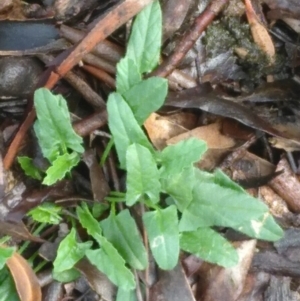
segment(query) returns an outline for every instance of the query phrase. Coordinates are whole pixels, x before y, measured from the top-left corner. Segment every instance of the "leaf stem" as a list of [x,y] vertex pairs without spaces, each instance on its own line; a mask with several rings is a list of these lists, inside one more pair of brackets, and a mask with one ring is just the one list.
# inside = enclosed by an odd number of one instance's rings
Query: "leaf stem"
[[110,152],[114,144],[114,140],[115,139],[111,138],[108,143],[101,158],[100,162],[100,166],[102,167],[107,159]]

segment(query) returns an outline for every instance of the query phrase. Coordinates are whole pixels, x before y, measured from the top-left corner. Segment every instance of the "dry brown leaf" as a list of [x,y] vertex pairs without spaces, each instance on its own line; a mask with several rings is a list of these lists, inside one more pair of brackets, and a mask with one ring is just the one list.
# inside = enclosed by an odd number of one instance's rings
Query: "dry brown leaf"
[[198,127],[188,132],[179,135],[172,138],[167,141],[167,144],[174,144],[178,142],[192,137],[197,138],[206,142],[209,149],[227,149],[235,146],[236,143],[235,140],[222,134],[220,130],[221,130],[221,124],[218,122],[204,126]]
[[179,113],[166,116],[161,116],[155,113],[152,113],[145,122],[144,126],[153,145],[159,150],[163,149],[166,145],[166,141],[171,138],[182,133],[184,133],[191,128],[195,127],[197,120],[196,116],[194,114],[181,112]]
[[270,176],[274,174],[276,167],[271,163],[247,151],[245,151],[242,155],[232,162],[230,168],[232,172],[231,176],[234,181],[240,181],[250,179],[255,179],[259,180],[261,178]]
[[174,269],[169,271],[165,271],[161,270],[159,273],[159,281],[154,285],[150,289],[150,293],[149,300],[152,301],[164,300],[169,301],[195,301],[192,291],[182,267],[179,263]]
[[245,0],[246,12],[247,17],[251,30],[252,35],[254,40],[257,45],[268,57],[270,61],[270,64],[273,64],[275,60],[275,48],[272,40],[267,30],[263,24],[260,21],[252,6],[251,0]]
[[17,291],[21,301],[40,301],[42,297],[41,290],[37,277],[28,263],[21,255],[15,252],[12,257],[8,259],[6,263],[11,273],[15,283]]

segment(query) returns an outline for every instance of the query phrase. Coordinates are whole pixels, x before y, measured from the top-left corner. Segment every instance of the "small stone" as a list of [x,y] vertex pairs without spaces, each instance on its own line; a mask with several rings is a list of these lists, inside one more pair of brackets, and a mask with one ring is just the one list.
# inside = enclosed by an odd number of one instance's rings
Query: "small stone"
[[41,74],[43,70],[42,64],[39,63],[37,59],[29,57],[0,57],[0,98],[4,98],[13,97],[17,98],[26,97],[33,92]]

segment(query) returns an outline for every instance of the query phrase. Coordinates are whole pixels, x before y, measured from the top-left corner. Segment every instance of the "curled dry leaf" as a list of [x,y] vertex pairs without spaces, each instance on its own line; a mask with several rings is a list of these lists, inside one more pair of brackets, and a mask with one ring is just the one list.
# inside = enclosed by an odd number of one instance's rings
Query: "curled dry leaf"
[[181,112],[174,114],[165,116],[161,116],[153,112],[147,119],[144,124],[146,130],[151,141],[157,149],[162,150],[167,145],[166,141],[173,137],[186,132],[196,126],[197,120],[197,116],[194,114]]
[[41,290],[37,277],[28,263],[20,254],[14,253],[12,257],[8,259],[6,263],[11,273],[15,283],[17,291],[21,301],[40,301],[42,297]]
[[252,35],[254,40],[257,45],[268,57],[270,61],[270,64],[273,64],[275,59],[275,48],[272,40],[267,30],[263,24],[260,21],[258,17],[253,8],[252,4],[250,0],[245,0],[247,18],[250,26]]
[[208,148],[212,148],[225,149],[235,146],[235,142],[234,139],[224,135],[220,132],[221,126],[222,125],[218,122],[212,124],[204,126],[198,127],[188,132],[184,133],[172,138],[167,141],[167,144],[175,144],[180,141],[183,140],[193,137],[203,140],[207,143]]
[[277,175],[275,172],[276,167],[269,162],[245,150],[241,155],[231,162],[230,168],[230,174],[231,178],[245,188],[250,188],[259,187],[266,184]]

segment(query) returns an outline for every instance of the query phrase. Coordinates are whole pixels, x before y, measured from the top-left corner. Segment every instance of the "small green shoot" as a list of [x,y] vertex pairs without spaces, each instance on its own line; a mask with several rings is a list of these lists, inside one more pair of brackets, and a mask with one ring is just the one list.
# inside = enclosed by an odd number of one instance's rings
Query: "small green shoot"
[[[37,120],[34,125],[34,129],[40,145],[44,157],[48,159],[51,165],[46,171],[46,176],[42,183],[46,185],[51,185],[64,178],[67,173],[80,162],[80,156],[84,151],[82,144],[83,141],[81,137],[76,134],[72,127],[70,116],[66,101],[61,95],[54,95],[48,90],[44,88],[41,88],[36,90],[34,96],[34,102],[37,116]],[[41,172],[35,167],[31,159],[27,157],[20,157],[18,160],[21,166],[27,175],[39,180],[42,178]]]
[[18,157],[18,162],[23,170],[24,170],[25,174],[30,177],[37,180],[42,180],[42,173],[34,164],[32,159],[28,157],[22,156],[24,157]]
[[76,239],[76,232],[73,227],[69,234],[64,238],[59,247],[57,251],[57,257],[53,263],[54,269],[54,273],[60,273],[72,269],[77,262],[84,257],[87,250],[91,248],[92,242],[79,243]]
[[28,212],[27,215],[30,216],[34,220],[41,223],[55,224],[59,224],[60,223],[62,219],[61,215],[62,211],[62,208],[52,203],[46,202],[37,207],[36,207]]

